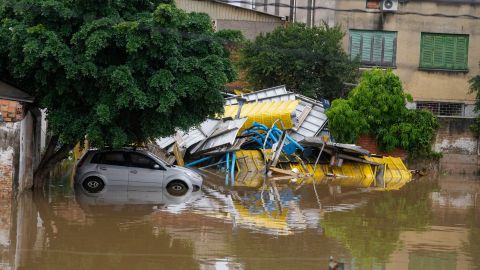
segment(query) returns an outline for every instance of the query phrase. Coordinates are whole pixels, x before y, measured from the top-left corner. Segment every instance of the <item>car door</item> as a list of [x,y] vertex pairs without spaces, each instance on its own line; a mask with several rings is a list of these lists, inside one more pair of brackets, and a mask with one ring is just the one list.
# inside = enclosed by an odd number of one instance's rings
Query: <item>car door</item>
[[98,161],[97,171],[104,176],[107,180],[106,185],[110,185],[117,186],[115,185],[124,186],[128,186],[128,178],[129,172],[128,163],[124,152],[118,151],[113,151],[109,152],[102,152]]
[[165,168],[159,164],[151,158],[141,153],[135,152],[128,152],[129,168],[129,180],[128,182],[129,190],[136,189],[134,190],[157,191],[161,191],[163,183]]

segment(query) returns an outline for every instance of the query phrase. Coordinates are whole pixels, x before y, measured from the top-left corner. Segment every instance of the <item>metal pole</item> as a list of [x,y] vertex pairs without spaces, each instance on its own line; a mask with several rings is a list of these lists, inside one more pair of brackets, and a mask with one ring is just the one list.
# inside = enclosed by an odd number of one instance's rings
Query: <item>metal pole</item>
[[230,153],[227,152],[226,155],[226,171],[225,186],[228,186],[229,182],[229,173],[230,169],[229,171],[230,163]]
[[233,188],[234,185],[234,179],[235,169],[236,155],[233,151],[231,154],[232,155],[231,164],[231,172],[230,183]]

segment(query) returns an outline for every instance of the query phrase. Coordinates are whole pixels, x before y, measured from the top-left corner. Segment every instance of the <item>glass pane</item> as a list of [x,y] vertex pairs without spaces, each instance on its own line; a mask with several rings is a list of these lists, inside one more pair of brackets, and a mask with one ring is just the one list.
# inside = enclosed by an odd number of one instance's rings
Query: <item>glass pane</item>
[[146,168],[153,169],[153,167],[156,163],[150,158],[140,154],[135,153],[131,153],[129,154],[130,156],[131,166],[136,167],[142,168]]
[[102,154],[101,163],[102,164],[112,165],[125,166],[127,165],[126,162],[124,155],[122,152],[108,152]]

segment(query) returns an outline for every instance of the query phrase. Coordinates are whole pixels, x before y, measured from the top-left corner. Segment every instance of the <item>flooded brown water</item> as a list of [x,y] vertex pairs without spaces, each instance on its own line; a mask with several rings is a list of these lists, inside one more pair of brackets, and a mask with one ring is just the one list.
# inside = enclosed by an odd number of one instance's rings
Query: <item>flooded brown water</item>
[[2,199],[0,210],[0,269],[201,269],[327,269],[329,256],[333,256],[344,264],[346,269],[480,269],[480,180],[457,176],[442,176],[436,179],[425,178],[411,182],[398,191],[370,191],[360,188],[324,184],[312,185],[279,184],[262,189],[235,188],[231,191],[221,191],[206,185],[202,191],[180,198],[172,197],[162,192],[118,190],[111,191],[99,197],[86,196],[67,187],[51,184],[47,195],[24,194],[16,200]]

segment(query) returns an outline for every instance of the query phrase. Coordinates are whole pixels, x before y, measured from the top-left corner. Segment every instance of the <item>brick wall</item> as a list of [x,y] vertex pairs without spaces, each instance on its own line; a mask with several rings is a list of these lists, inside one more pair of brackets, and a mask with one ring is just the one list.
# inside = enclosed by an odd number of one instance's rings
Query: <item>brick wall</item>
[[398,148],[394,149],[394,151],[387,153],[379,150],[379,148],[376,140],[374,136],[368,135],[363,135],[358,139],[357,144],[358,145],[369,151],[373,154],[398,157],[404,159],[407,157],[407,153],[405,150]]
[[23,119],[24,113],[23,107],[19,102],[1,99],[0,100],[0,122],[1,122],[3,118],[3,122],[15,122],[20,121]]

